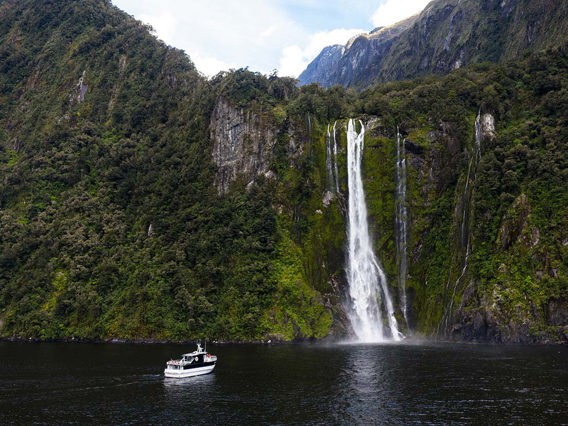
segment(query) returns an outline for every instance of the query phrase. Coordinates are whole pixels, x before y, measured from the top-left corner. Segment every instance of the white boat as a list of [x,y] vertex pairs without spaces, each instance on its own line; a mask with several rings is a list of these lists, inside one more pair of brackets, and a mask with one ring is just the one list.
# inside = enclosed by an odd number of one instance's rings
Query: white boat
[[217,356],[208,354],[198,342],[196,351],[182,355],[181,359],[171,360],[167,362],[164,372],[165,377],[174,378],[184,378],[211,373],[215,367],[217,360]]

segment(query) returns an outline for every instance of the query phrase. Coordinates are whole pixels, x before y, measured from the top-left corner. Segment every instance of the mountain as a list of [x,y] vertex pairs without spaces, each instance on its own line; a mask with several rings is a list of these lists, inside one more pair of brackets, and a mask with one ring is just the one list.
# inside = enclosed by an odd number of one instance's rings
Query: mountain
[[[271,111],[274,105],[297,91],[293,80],[265,78],[243,70],[209,81],[199,74],[185,52],[170,48],[150,35],[150,29],[104,0],[9,0],[0,2],[0,176],[0,334],[41,338],[128,338],[181,339],[207,335],[227,339],[249,339],[262,337],[276,327],[265,325],[278,293],[273,270],[285,240],[280,241],[269,188],[234,192],[220,198],[224,183],[212,156],[215,119],[226,124],[233,112],[243,121],[243,131],[256,130],[252,107]],[[290,300],[302,299],[285,313],[300,318],[302,326],[282,325],[285,338],[323,336],[329,327],[331,315],[315,299],[316,293],[307,285],[296,289]],[[282,265],[296,268],[297,258],[286,252]],[[262,126],[273,125],[273,119],[264,119]],[[255,142],[255,137],[246,135],[246,142]],[[239,115],[246,103],[248,112]]]
[[482,62],[500,62],[520,57],[525,53],[563,45],[568,39],[568,3],[548,0],[434,0],[420,14],[386,28],[379,28],[368,34],[362,34],[349,41],[345,47],[334,46],[323,50],[299,77],[300,84],[318,83],[325,87],[330,87],[336,84],[361,89],[378,82],[409,79],[431,74],[446,74],[465,65]]
[[[449,75],[376,85],[360,93],[337,86],[326,90],[316,84],[298,88],[294,79],[266,76],[243,69],[221,73],[209,80],[198,73],[186,53],[167,46],[150,35],[150,29],[104,0],[3,0],[0,11],[0,338],[79,339],[187,340],[202,337],[234,341],[313,339],[344,337],[351,329],[345,310],[346,283],[347,117],[359,118],[366,126],[363,178],[373,244],[393,296],[406,289],[408,309],[405,316],[398,295],[392,303],[404,333],[467,341],[558,343],[568,340],[567,245],[568,194],[565,188],[567,164],[568,51],[565,46],[532,53],[505,63],[464,66]],[[397,224],[398,192],[397,145],[406,163],[407,271],[402,272],[396,252],[401,232]],[[328,148],[334,134],[337,145],[336,168],[331,180]]]

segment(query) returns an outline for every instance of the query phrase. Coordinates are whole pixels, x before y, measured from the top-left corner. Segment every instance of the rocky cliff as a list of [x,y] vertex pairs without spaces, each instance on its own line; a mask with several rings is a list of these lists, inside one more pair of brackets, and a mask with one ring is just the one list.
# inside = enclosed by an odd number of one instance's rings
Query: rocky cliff
[[500,62],[516,58],[524,53],[563,45],[567,40],[567,29],[568,6],[565,2],[517,0],[434,0],[419,15],[394,25],[350,40],[342,50],[338,47],[326,48],[307,68],[299,77],[300,84],[318,83],[326,87],[336,84],[362,89],[379,82],[414,78],[430,74],[444,74],[469,64],[487,61]]
[[273,157],[274,147],[276,142],[275,131],[260,115],[244,108],[237,108],[231,105],[227,99],[220,97],[217,102],[213,111],[210,125],[213,144],[213,160],[217,168],[216,185],[221,193],[226,193],[229,189],[230,184],[238,177],[245,178],[252,184],[256,175],[263,175],[268,178],[274,174],[269,170]]

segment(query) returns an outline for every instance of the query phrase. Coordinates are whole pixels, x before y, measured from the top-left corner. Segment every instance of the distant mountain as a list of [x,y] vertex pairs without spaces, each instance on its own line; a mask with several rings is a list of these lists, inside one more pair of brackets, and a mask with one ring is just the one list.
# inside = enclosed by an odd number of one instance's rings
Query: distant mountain
[[496,62],[513,59],[526,52],[561,46],[568,40],[568,2],[547,0],[434,0],[420,14],[387,28],[380,28],[352,39],[344,47],[334,46],[325,48],[299,77],[300,85],[318,83],[327,88],[337,84],[347,87],[364,88],[378,82],[409,79],[430,74],[444,74],[471,63]]
[[305,85],[313,82],[317,82],[324,86],[329,87],[334,84],[335,73],[332,70],[338,69],[341,60],[345,52],[345,47],[341,45],[332,45],[324,48],[317,57],[317,58],[312,61],[299,77],[300,84]]

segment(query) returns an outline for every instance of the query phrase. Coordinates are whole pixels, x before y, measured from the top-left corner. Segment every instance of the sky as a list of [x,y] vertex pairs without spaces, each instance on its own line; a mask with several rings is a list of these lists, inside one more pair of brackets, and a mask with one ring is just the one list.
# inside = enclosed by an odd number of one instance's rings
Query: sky
[[278,76],[297,77],[324,47],[335,44],[345,44],[353,36],[368,32],[377,27],[390,25],[421,11],[431,0],[210,0],[112,0],[115,5],[137,19],[152,26],[156,36],[167,44],[185,51],[201,73],[211,77],[221,71],[247,67],[252,71],[270,74],[276,70]]

